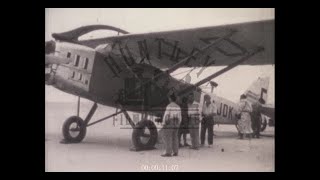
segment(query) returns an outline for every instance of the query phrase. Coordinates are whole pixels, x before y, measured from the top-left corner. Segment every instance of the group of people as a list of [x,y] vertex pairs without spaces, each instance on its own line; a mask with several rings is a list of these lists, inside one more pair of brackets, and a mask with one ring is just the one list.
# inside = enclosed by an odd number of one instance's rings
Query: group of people
[[[207,131],[208,133],[207,140],[209,149],[213,144],[213,137],[214,117],[217,113],[217,108],[214,101],[209,95],[204,95],[204,104],[200,115],[198,105],[194,103],[194,94],[190,93],[187,97],[183,97],[181,107],[176,102],[177,96],[173,93],[169,97],[170,102],[167,106],[163,118],[163,125],[162,129],[163,133],[163,140],[165,147],[165,153],[161,155],[162,157],[178,156],[179,147],[188,146],[190,149],[197,150],[205,145],[205,136]],[[260,115],[260,107],[263,102],[260,98],[258,102],[252,105],[249,101],[246,100],[246,96],[243,94],[240,98],[238,114],[238,127],[240,139],[243,139],[244,135],[247,135],[259,138],[260,134],[260,120],[258,120]],[[189,132],[191,140],[191,145],[188,144],[186,136]],[[182,136],[184,142],[182,145],[181,141]],[[199,129],[200,131],[200,139],[199,136]],[[199,128],[201,123],[201,129]]]
[[[205,104],[202,109],[201,116],[201,120],[200,117],[199,108],[197,104],[194,104],[194,94],[190,93],[187,97],[183,97],[181,107],[176,102],[176,97],[174,93],[169,96],[170,102],[166,108],[163,118],[163,140],[165,147],[165,153],[160,156],[166,157],[171,156],[178,156],[179,147],[185,146],[189,146],[190,149],[198,150],[200,146],[204,146],[205,140],[206,131],[208,131],[208,147],[211,147],[213,143],[213,130],[214,120],[213,118],[216,114],[217,109],[214,103],[214,100],[211,104],[211,99],[209,95],[205,95]],[[191,145],[188,144],[186,136],[189,132],[191,140]],[[201,134],[200,139],[199,136],[200,122],[201,124]],[[183,136],[184,144],[181,143],[181,138]],[[198,142],[201,138],[201,144]]]

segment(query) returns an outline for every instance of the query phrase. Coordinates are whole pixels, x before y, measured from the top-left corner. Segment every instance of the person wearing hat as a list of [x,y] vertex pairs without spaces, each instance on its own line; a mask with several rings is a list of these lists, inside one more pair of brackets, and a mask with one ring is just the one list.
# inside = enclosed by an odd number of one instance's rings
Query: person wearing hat
[[238,127],[240,139],[243,139],[244,135],[246,135],[250,137],[253,132],[251,124],[251,118],[252,106],[250,102],[246,99],[246,95],[242,94],[240,98],[240,102],[238,104],[239,109],[238,110],[238,114],[239,118],[238,123]]
[[204,146],[205,140],[206,131],[208,130],[208,145],[209,149],[212,145],[213,143],[213,135],[214,117],[217,113],[217,109],[214,103],[211,103],[211,98],[210,96],[206,94],[204,97],[204,104],[202,108],[202,114],[201,112],[202,117],[201,126],[201,146]]
[[162,127],[163,135],[163,140],[165,147],[165,153],[160,156],[167,157],[174,156],[178,156],[179,143],[178,136],[179,127],[181,122],[181,110],[180,106],[176,104],[176,98],[175,93],[172,93],[169,97],[170,102],[167,106],[165,112],[163,116],[163,129]]

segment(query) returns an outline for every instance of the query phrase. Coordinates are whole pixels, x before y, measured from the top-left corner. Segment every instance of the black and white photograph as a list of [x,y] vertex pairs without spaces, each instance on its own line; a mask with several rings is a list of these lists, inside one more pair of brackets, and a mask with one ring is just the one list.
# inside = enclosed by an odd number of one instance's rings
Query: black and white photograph
[[82,8],[45,8],[45,172],[275,172],[275,8],[270,8]]

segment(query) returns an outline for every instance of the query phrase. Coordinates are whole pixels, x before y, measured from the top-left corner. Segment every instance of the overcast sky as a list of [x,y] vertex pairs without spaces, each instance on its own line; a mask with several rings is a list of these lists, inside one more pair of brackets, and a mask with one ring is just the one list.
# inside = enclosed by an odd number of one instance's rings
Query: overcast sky
[[[45,41],[52,40],[51,34],[67,31],[71,30],[80,26],[95,24],[104,24],[118,27],[132,33],[136,33],[151,32],[178,29],[191,28],[217,25],[270,19],[274,19],[274,9],[247,9],[243,8],[239,9],[226,9],[222,8],[214,9],[161,9],[100,9],[46,9],[45,14]],[[220,85],[214,92],[219,95],[234,101],[238,101],[239,97],[250,85],[250,84],[260,76],[270,76],[270,80],[269,91],[267,103],[274,103],[274,65],[268,65],[266,66],[245,66],[237,67],[222,75],[213,80]],[[50,86],[46,86],[46,101],[59,101],[76,102],[77,98],[73,96],[60,91]],[[203,78],[224,67],[213,67],[205,70],[199,78]],[[192,75],[192,83],[199,81],[196,76]],[[181,69],[173,74],[186,70],[187,69]]]

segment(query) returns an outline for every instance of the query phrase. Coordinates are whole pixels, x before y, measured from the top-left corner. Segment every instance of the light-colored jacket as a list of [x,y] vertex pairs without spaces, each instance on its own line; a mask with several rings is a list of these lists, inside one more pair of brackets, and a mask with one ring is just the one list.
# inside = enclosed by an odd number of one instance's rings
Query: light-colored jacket
[[239,109],[237,110],[241,113],[246,112],[251,113],[252,111],[252,106],[250,102],[245,99],[241,99],[243,100],[240,100],[239,105]]
[[170,126],[179,127],[182,119],[181,113],[181,109],[180,106],[173,102],[171,102],[171,103],[167,105],[165,112],[163,116],[162,126],[163,125],[164,127],[165,125]]

